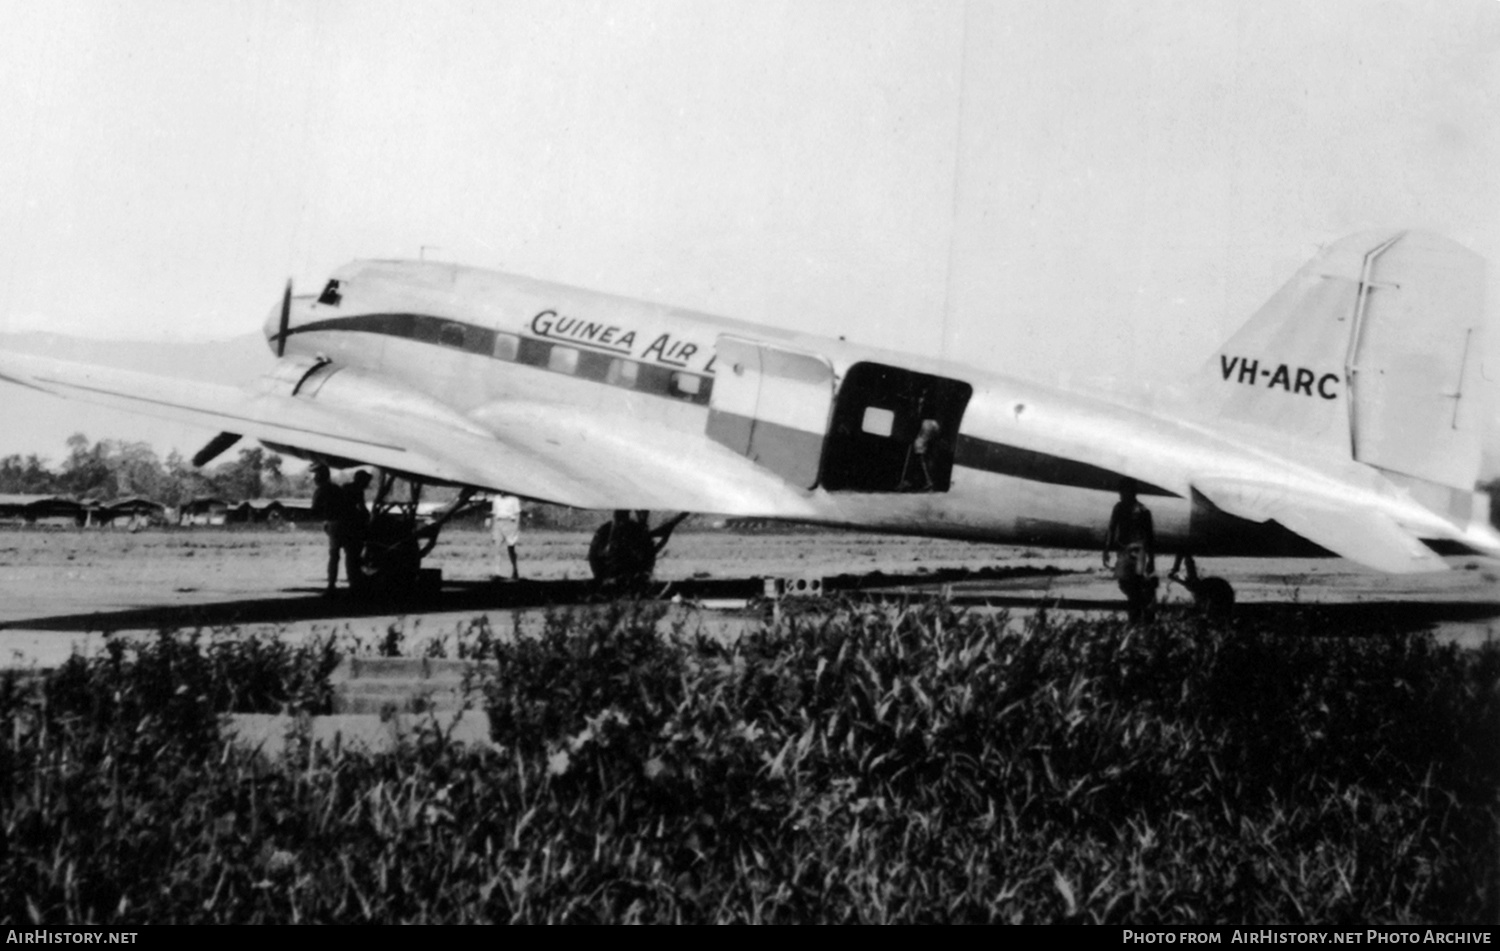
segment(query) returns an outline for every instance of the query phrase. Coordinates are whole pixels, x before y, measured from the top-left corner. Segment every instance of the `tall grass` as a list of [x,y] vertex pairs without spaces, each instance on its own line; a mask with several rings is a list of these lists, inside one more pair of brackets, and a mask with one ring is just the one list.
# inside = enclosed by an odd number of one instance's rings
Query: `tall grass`
[[0,915],[10,922],[246,921],[944,921],[1172,923],[1492,923],[1500,909],[1500,650],[1463,651],[1416,636],[1320,637],[1295,624],[1208,629],[1179,616],[1144,626],[1038,618],[1024,627],[939,606],[846,605],[784,618],[730,644],[658,633],[659,611],[635,605],[551,618],[540,638],[503,639],[478,624],[464,654],[485,653],[498,671],[482,687],[497,749],[452,745],[436,728],[419,743],[383,755],[298,745],[271,763],[224,741],[216,713],[325,705],[333,646],[169,636],[0,685],[4,847],[0,868]]

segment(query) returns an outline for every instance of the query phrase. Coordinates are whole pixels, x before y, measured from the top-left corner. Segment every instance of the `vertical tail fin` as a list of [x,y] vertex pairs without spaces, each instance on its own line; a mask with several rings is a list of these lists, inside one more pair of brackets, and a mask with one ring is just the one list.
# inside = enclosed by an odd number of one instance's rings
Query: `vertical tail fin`
[[1485,264],[1481,257],[1449,239],[1419,231],[1359,234],[1339,240],[1310,261],[1219,350],[1202,371],[1194,392],[1199,409],[1224,422],[1259,429],[1417,480],[1470,492],[1478,479],[1489,395],[1479,371],[1485,323],[1484,300]]

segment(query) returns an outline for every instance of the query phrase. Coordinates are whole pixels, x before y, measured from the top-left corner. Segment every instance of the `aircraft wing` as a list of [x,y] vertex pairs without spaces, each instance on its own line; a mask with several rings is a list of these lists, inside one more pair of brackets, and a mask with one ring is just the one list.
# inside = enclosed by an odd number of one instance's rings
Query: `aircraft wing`
[[1256,522],[1275,521],[1292,532],[1336,554],[1363,565],[1390,573],[1414,573],[1449,570],[1446,562],[1389,516],[1271,483],[1222,477],[1202,477],[1192,480],[1193,487],[1224,513]]
[[431,479],[497,490],[581,508],[632,508],[797,514],[807,503],[797,494],[706,439],[690,446],[662,446],[659,433],[633,432],[616,422],[602,429],[577,411],[544,404],[509,402],[487,406],[470,418],[399,383],[346,367],[296,396],[294,383],[314,365],[284,364],[257,385],[247,389],[25,355],[0,353],[0,380],[63,397],[228,432],[331,457],[338,457]]
[[363,403],[302,398],[284,393],[252,391],[232,386],[176,379],[125,370],[14,354],[0,354],[0,380],[59,396],[219,430],[228,431],[329,456],[346,458],[434,479],[509,491],[588,508],[605,501],[597,492],[537,458],[512,452],[450,412],[434,412],[429,400],[395,386],[365,379],[359,388]]

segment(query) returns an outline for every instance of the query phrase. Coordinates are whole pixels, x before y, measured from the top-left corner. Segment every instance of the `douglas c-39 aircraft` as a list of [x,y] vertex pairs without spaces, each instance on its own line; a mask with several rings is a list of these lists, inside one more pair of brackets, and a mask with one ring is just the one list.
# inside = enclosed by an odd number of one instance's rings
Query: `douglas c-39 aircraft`
[[1154,516],[1158,550],[1203,555],[1335,554],[1390,573],[1446,570],[1439,552],[1500,556],[1500,535],[1488,524],[1488,497],[1476,491],[1486,432],[1499,402],[1482,366],[1484,260],[1448,239],[1419,231],[1345,237],[1315,257],[1230,339],[1177,399],[1128,402],[1010,379],[980,369],[483,270],[431,262],[359,261],[340,268],[316,297],[286,295],[264,325],[279,364],[250,390],[0,353],[0,379],[50,393],[224,430],[195,460],[200,464],[245,434],[279,451],[340,466],[367,464],[412,480],[491,490],[582,508],[707,512],[1034,546],[1100,548],[1122,480],[1129,477]]

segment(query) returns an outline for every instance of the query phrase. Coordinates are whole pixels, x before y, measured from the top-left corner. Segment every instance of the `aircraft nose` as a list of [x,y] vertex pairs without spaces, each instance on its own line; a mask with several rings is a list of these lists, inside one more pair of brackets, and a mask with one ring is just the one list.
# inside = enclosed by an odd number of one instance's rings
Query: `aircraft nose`
[[280,323],[281,305],[279,301],[268,312],[262,327],[268,346],[274,354],[278,351],[279,345],[277,338]]

